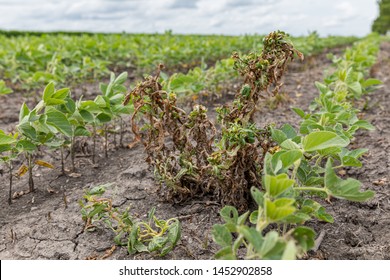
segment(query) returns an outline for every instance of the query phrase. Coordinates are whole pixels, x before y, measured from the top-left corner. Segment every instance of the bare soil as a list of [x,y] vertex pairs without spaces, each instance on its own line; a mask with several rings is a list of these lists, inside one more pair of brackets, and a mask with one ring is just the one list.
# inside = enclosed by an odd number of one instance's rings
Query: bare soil
[[[130,206],[134,217],[144,218],[152,206],[157,206],[156,216],[163,219],[178,217],[182,224],[182,238],[175,250],[166,256],[165,259],[212,259],[219,247],[212,241],[211,234],[212,225],[221,222],[218,212],[222,207],[210,197],[204,197],[181,204],[173,205],[164,201],[158,191],[158,186],[144,159],[143,149],[140,145],[130,149],[114,147],[111,143],[108,159],[104,158],[104,153],[100,151],[98,165],[93,166],[89,157],[80,152],[77,159],[77,171],[82,177],[60,176],[60,168],[59,153],[47,152],[42,153],[43,159],[53,162],[57,167],[54,171],[37,168],[35,172],[36,191],[14,199],[12,205],[7,205],[8,187],[8,179],[5,173],[0,179],[0,259],[77,259],[100,258],[114,245],[112,232],[108,229],[100,228],[93,232],[85,232],[78,202],[82,197],[86,189],[98,185],[112,183],[104,196],[112,198],[114,205],[122,209]],[[323,203],[328,211],[334,216],[335,222],[331,224],[311,222],[317,233],[324,232],[324,238],[318,250],[307,255],[308,259],[390,259],[390,190],[389,185],[390,115],[390,77],[390,43],[382,43],[378,61],[370,73],[384,82],[384,86],[367,98],[367,102],[356,104],[363,109],[364,118],[372,122],[377,130],[370,132],[360,131],[352,145],[357,148],[367,148],[371,151],[364,158],[364,166],[359,169],[345,169],[346,175],[361,180],[364,189],[372,189],[377,193],[371,201],[364,203],[357,203],[334,199],[331,204]],[[293,107],[306,108],[318,94],[313,82],[323,80],[324,72],[332,66],[324,53],[303,64],[295,62],[286,74],[283,99],[277,101],[267,101],[259,110],[256,119],[260,124],[274,123],[278,125],[288,122],[296,126],[299,118],[289,109]],[[0,97],[0,127],[4,130],[12,131],[18,120],[18,112],[23,100],[33,106],[37,100],[22,93],[16,92],[10,95]],[[160,259],[156,254],[144,254],[128,255],[126,248],[117,248],[108,259]],[[82,85],[75,92],[78,96],[82,94],[92,97],[98,93],[98,85]],[[26,177],[15,182],[13,192],[19,192],[28,190]],[[130,143],[132,139],[131,133],[126,133],[125,142]],[[81,143],[83,147],[89,143]]]

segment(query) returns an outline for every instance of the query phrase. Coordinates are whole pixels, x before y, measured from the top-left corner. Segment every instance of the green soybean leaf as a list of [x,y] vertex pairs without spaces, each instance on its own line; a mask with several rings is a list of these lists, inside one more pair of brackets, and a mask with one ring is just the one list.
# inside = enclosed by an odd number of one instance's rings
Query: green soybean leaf
[[45,103],[46,106],[50,106],[61,105],[66,103],[66,101],[62,99],[50,98],[48,98]]
[[105,191],[105,187],[103,186],[96,186],[94,187],[86,193],[88,193],[88,195],[102,195]]
[[349,84],[348,83],[348,87],[355,93],[359,96],[362,94],[362,87],[360,83],[356,81],[357,82],[353,82]]
[[79,113],[85,122],[89,123],[93,123],[94,122],[94,118],[93,114],[86,110],[79,110]]
[[134,248],[136,252],[149,252],[148,247],[146,246],[141,242],[137,240],[133,246],[133,248]]
[[96,116],[96,117],[99,121],[99,122],[103,123],[110,122],[112,118],[109,114],[103,113],[101,113]]
[[229,246],[232,244],[232,236],[229,230],[223,225],[221,225],[217,224],[213,226],[212,231],[213,240],[222,247]]
[[328,86],[325,85],[321,83],[316,81],[315,84],[315,85],[319,91],[323,94],[325,94],[329,91],[330,91],[328,87]]
[[291,241],[288,241],[285,248],[281,259],[284,260],[295,260],[297,255],[298,251],[297,249],[294,241],[290,240]]
[[314,247],[315,241],[315,236],[316,234],[312,228],[301,226],[294,229],[293,236],[297,241],[299,245],[305,252],[309,250]]
[[260,248],[259,253],[263,256],[267,255],[277,244],[279,237],[278,233],[274,231],[269,231],[264,238]]
[[116,78],[114,82],[116,83],[114,84],[122,84],[126,81],[128,77],[128,73],[126,72],[121,73],[117,78]]
[[283,173],[278,175],[274,176],[266,174],[265,177],[265,184],[266,190],[271,196],[276,197],[282,193],[289,188],[293,186],[294,182],[294,180],[290,179],[289,178],[287,174]]
[[92,211],[87,214],[88,218],[92,218],[96,215],[102,212],[107,206],[108,205],[103,204],[99,204],[97,205],[96,205]]
[[66,98],[65,101],[66,101],[65,106],[67,112],[71,114],[75,113],[76,111],[76,102],[71,98]]
[[292,224],[302,224],[307,221],[311,219],[312,218],[308,215],[304,213],[300,212],[296,212],[288,216],[283,220],[286,222]]
[[70,89],[68,88],[62,88],[62,89],[55,91],[55,92],[52,97],[55,99],[64,99],[69,95],[70,91]]
[[230,223],[237,224],[238,217],[238,213],[237,209],[231,206],[224,206],[220,212],[220,214],[223,219],[226,223]]
[[121,232],[117,234],[114,238],[115,245],[116,243],[119,246],[125,246],[127,242],[123,242],[122,239],[123,232]]
[[32,142],[31,141],[26,139],[21,139],[23,140],[19,140],[17,144],[17,148],[22,151],[28,151],[32,152],[36,150],[37,150],[37,146]]
[[295,212],[296,208],[292,206],[295,201],[294,199],[290,198],[281,198],[274,201],[266,200],[266,213],[268,218],[273,221],[279,221],[290,215]]
[[94,101],[96,105],[97,105],[101,108],[106,108],[107,106],[107,104],[104,98],[102,98],[104,97],[100,95],[96,97]]
[[370,190],[360,192],[361,182],[357,180],[350,178],[344,180],[339,178],[336,174],[332,167],[332,162],[329,158],[326,164],[325,181],[324,180],[325,186],[329,191],[331,195],[337,198],[360,202],[366,201],[374,196],[374,192]]
[[71,137],[73,133],[71,124],[70,123],[66,116],[61,112],[51,107],[51,108],[48,109],[46,113],[47,117],[47,123],[57,128],[60,132],[69,137]]
[[238,233],[243,235],[244,237],[248,242],[248,243],[252,245],[257,252],[260,252],[262,249],[264,238],[261,233],[254,228],[253,227],[243,226],[239,226],[237,230]]
[[13,92],[13,90],[7,87],[4,81],[2,80],[0,80],[0,95],[5,95]]
[[0,145],[2,145],[11,144],[16,142],[16,139],[14,137],[4,134],[4,132],[0,130]]
[[307,152],[326,149],[332,147],[344,147],[348,145],[349,141],[340,137],[336,133],[328,131],[315,131],[304,137],[302,142],[304,150]]
[[370,78],[366,80],[365,80],[362,85],[366,88],[367,87],[378,85],[382,84],[382,81],[381,81],[377,79]]
[[92,113],[101,111],[100,110],[100,107],[97,105],[95,101],[89,100],[85,100],[80,103],[80,105],[79,109],[82,110],[86,110]]
[[110,102],[112,105],[117,104],[121,104],[123,102],[124,98],[124,94],[120,93],[121,94],[117,94],[111,97],[110,98]]
[[107,89],[108,89],[108,85],[103,83],[100,83],[99,86],[99,88],[102,94],[105,95],[106,95]]
[[237,225],[243,225],[246,221],[246,220],[249,215],[250,211],[248,211],[238,217],[237,221]]
[[334,222],[334,218],[329,214],[326,212],[325,208],[321,206],[314,214],[316,218],[322,221],[324,221],[329,223],[333,223]]
[[174,222],[170,224],[168,231],[168,238],[173,248],[175,246],[180,239],[181,237],[181,225],[179,221],[180,220],[175,220]]
[[[9,144],[3,144],[5,145],[0,145],[0,154],[8,151],[11,151],[13,147]],[[6,161],[10,158],[8,157],[3,155],[0,157],[0,161]]]
[[304,119],[306,115],[304,111],[302,109],[298,108],[292,108],[293,111],[302,118]]
[[252,198],[254,199],[258,206],[259,206],[263,207],[264,201],[264,193],[259,190],[259,189],[255,187],[251,187],[250,191],[251,191]]
[[129,115],[134,111],[133,106],[125,105],[127,106],[125,106],[121,104],[117,104],[117,105],[112,106],[112,112],[117,115],[123,114],[124,115]]
[[300,146],[295,142],[290,139],[288,139],[284,141],[279,145],[283,148],[287,150],[295,150],[300,148]]
[[279,145],[284,142],[284,141],[288,139],[287,138],[286,134],[281,130],[275,129],[271,127],[271,135],[272,139],[276,141]]
[[21,107],[19,115],[19,123],[21,123],[24,118],[29,115],[30,111],[28,107],[24,102],[23,105]]
[[354,157],[347,155],[341,158],[343,166],[360,167],[362,167],[362,163],[357,159]]
[[36,140],[37,138],[37,134],[35,128],[31,126],[29,122],[25,121],[21,123],[19,123],[19,125],[17,127],[20,132],[25,136],[33,140]]
[[286,138],[292,139],[296,137],[297,135],[296,131],[295,130],[292,126],[288,124],[284,124],[281,128],[281,129],[285,134],[288,137]]
[[74,136],[91,136],[91,134],[85,127],[81,126],[77,126],[74,132]]
[[134,246],[138,241],[138,235],[140,228],[138,223],[134,223],[131,229],[128,239],[128,250],[129,254],[133,254],[137,251],[136,250],[134,247]]
[[161,249],[167,243],[168,239],[167,237],[159,236],[155,236],[149,243],[147,249],[148,247],[148,251],[151,252]]
[[45,103],[49,100],[48,99],[52,97],[55,92],[55,87],[53,82],[50,82],[45,88],[43,93],[43,97],[42,98]]
[[250,223],[255,224],[257,224],[258,216],[258,212],[259,214],[258,210],[253,211],[250,215],[249,218]]
[[221,249],[215,254],[215,258],[217,259],[226,260],[235,260],[236,258],[234,254],[233,253],[232,248],[230,245]]
[[375,128],[374,126],[367,121],[365,120],[359,120],[355,122],[354,121],[353,126],[356,126],[363,129],[370,130],[374,130]]
[[338,147],[331,147],[324,149],[316,151],[322,156],[325,156],[336,155],[340,152],[342,148]]
[[282,162],[283,166],[283,168],[287,168],[294,164],[294,163],[302,158],[303,154],[301,151],[296,149],[297,150],[289,150],[279,156],[281,157],[279,157]]

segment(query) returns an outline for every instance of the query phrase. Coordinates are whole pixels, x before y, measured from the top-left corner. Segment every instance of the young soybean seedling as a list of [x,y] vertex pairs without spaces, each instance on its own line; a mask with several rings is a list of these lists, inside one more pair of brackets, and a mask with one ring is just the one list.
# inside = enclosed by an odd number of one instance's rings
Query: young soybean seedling
[[17,138],[17,134],[12,135],[12,134],[7,135],[3,132],[5,131],[0,130],[0,163],[4,163],[7,167],[8,168],[9,180],[9,189],[8,204],[12,204],[12,196],[13,174],[13,161],[18,155],[18,151],[16,148]]
[[113,231],[115,235],[114,242],[120,246],[126,246],[129,254],[133,254],[139,252],[158,252],[161,257],[172,251],[180,239],[181,233],[181,226],[178,218],[173,218],[166,220],[160,220],[155,215],[155,206],[149,211],[147,221],[136,219],[132,217],[128,209],[122,211],[112,206],[111,199],[100,197],[104,194],[106,186],[97,186],[86,192],[83,198],[84,200],[80,202],[82,216],[85,223],[85,230],[93,231],[98,223],[104,224]]
[[47,147],[58,147],[62,142],[58,140],[60,134],[71,135],[72,131],[72,128],[64,113],[63,113],[56,107],[65,104],[64,98],[69,94],[69,88],[61,89],[56,91],[53,83],[49,83],[44,90],[42,100],[31,110],[24,103],[21,108],[19,115],[19,123],[17,126],[20,136],[17,147],[20,153],[24,154],[26,158],[27,166],[22,166],[19,170],[17,175],[22,176],[28,171],[29,177],[29,190],[30,192],[34,191],[34,184],[32,171],[34,166],[38,165],[49,168],[55,168],[52,164],[39,160],[35,159],[37,153],[40,148]]
[[2,80],[0,80],[0,95],[4,95],[9,94],[13,92],[14,91],[6,86],[4,81]]
[[[124,105],[123,102],[127,89],[124,84],[126,81],[128,76],[127,72],[123,72],[117,77],[115,77],[114,73],[111,73],[110,80],[108,84],[101,83],[99,85],[102,95],[97,97],[95,101],[99,106],[104,114],[105,113],[108,120],[113,120],[114,129],[111,130],[114,135],[114,143],[116,143],[116,136],[117,132],[115,128],[117,120],[120,120],[120,126],[119,130],[120,138],[120,143],[122,146],[123,132],[123,124],[121,116],[126,115],[130,115],[133,110],[132,104],[128,104]],[[109,124],[107,121],[103,126],[105,157],[108,157],[108,142]]]

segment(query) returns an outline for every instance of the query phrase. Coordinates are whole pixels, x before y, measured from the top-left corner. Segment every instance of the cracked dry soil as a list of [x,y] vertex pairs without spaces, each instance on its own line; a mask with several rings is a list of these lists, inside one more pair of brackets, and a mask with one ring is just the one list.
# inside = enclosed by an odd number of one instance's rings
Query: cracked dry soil
[[[212,225],[221,222],[218,213],[222,206],[215,202],[212,197],[203,197],[181,204],[173,205],[164,201],[158,191],[158,187],[144,159],[143,149],[140,145],[132,149],[115,148],[111,146],[108,160],[103,157],[103,151],[99,157],[98,166],[92,166],[89,158],[79,154],[77,167],[81,177],[60,176],[59,155],[46,153],[42,155],[43,159],[55,163],[57,169],[50,171],[39,169],[35,170],[36,191],[14,199],[12,205],[7,205],[8,181],[6,175],[0,177],[0,259],[98,259],[106,256],[110,259],[160,259],[156,254],[144,254],[128,255],[125,248],[116,248],[110,256],[104,255],[113,245],[113,234],[109,229],[99,228],[93,232],[83,232],[84,223],[81,217],[79,201],[88,187],[111,183],[104,196],[112,199],[115,206],[123,209],[130,206],[134,217],[144,218],[152,206],[156,206],[157,210],[156,215],[160,218],[180,217],[182,225],[182,238],[175,250],[166,256],[165,259],[212,259],[218,248],[213,242],[211,236]],[[361,180],[365,189],[373,189],[377,193],[371,201],[364,203],[357,203],[339,200],[334,200],[325,206],[335,219],[334,225],[317,222],[310,223],[318,234],[323,231],[325,235],[319,249],[306,255],[310,259],[390,259],[390,192],[389,183],[390,117],[389,113],[390,79],[390,43],[383,43],[379,54],[378,63],[372,68],[371,75],[384,81],[384,86],[367,98],[367,108],[363,112],[364,118],[372,122],[376,129],[372,132],[363,131],[358,133],[352,145],[357,148],[367,148],[371,151],[364,157],[364,166],[359,169],[345,169],[346,175]],[[288,94],[275,110],[263,105],[256,118],[260,124],[273,123],[279,124],[287,122],[296,125],[299,119],[289,108],[293,106],[305,109],[318,93],[313,82],[323,80],[325,70],[330,67],[330,62],[326,59],[326,55],[322,54],[314,58],[310,63],[300,64],[295,61],[285,76],[285,84],[282,91]],[[23,101],[34,104],[34,99],[17,92],[0,98],[0,128],[10,130],[16,125],[19,108]],[[27,190],[27,179],[23,178],[15,182],[13,192]],[[98,92],[97,85],[82,85],[87,90],[82,94],[92,96]],[[130,143],[132,136],[128,133],[125,140]]]

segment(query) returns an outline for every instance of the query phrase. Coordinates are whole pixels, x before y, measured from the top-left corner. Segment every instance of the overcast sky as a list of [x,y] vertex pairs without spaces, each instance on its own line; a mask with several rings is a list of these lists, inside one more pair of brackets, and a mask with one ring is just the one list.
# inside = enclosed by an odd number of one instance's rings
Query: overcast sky
[[138,33],[143,32],[149,33],[162,32],[169,29],[176,33],[225,34],[235,35],[249,33],[256,33],[263,34],[278,29],[283,30],[295,36],[305,35],[310,31],[317,30],[321,36],[330,35],[351,35],[364,36],[370,32],[371,24],[378,14],[378,8],[375,0],[206,0],[39,0],[0,0],[0,29],[13,30],[25,30],[48,31],[58,30],[75,31],[118,32]]

